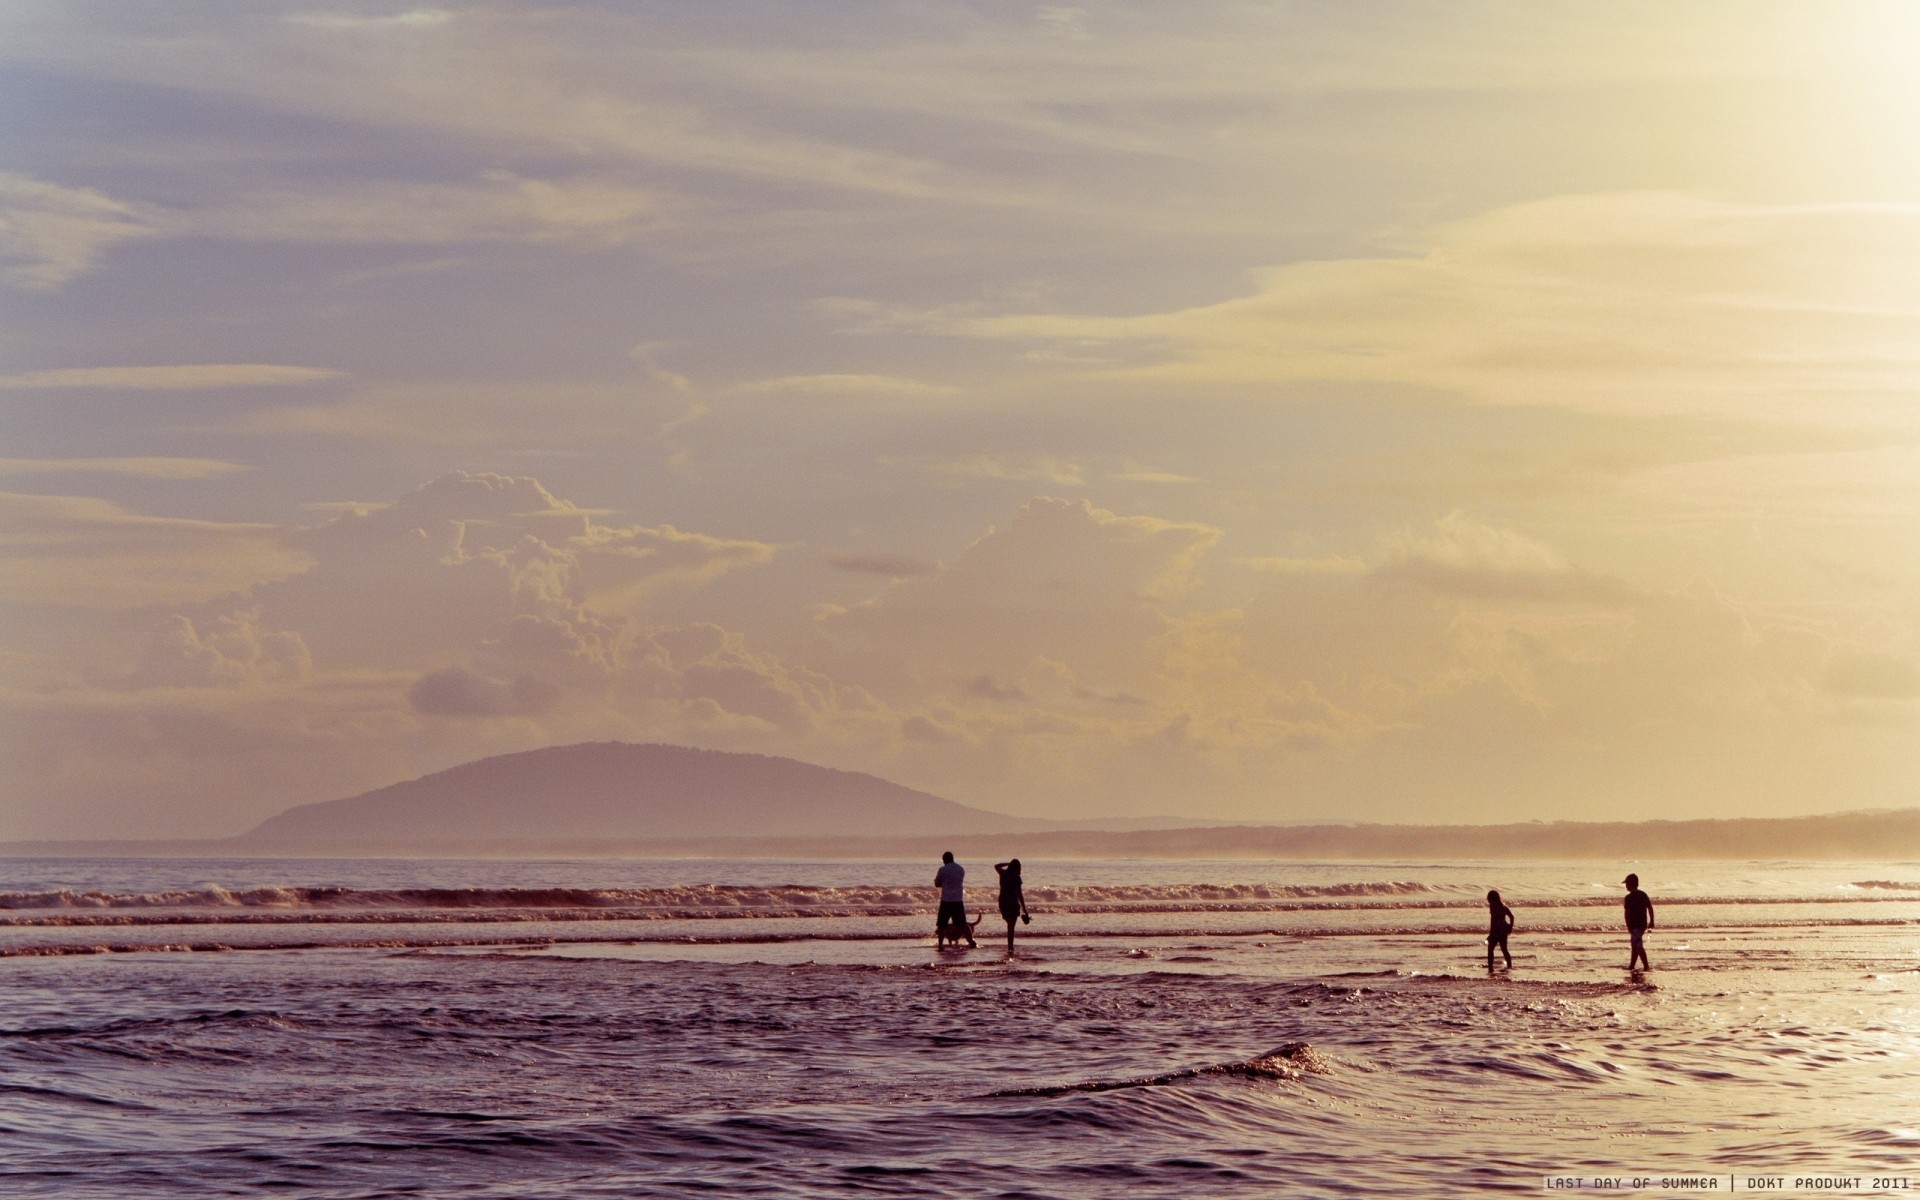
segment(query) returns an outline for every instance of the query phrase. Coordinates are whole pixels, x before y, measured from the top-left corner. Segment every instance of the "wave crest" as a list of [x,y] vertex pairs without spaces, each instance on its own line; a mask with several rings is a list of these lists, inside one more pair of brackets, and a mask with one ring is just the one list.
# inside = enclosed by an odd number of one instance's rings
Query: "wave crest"
[[1096,1080],[1069,1084],[1012,1089],[990,1093],[991,1098],[1022,1097],[1046,1097],[1170,1085],[1204,1078],[1231,1077],[1265,1080],[1292,1081],[1306,1075],[1330,1075],[1334,1073],[1333,1061],[1307,1042],[1290,1042],[1259,1056],[1241,1061],[1197,1067],[1156,1075],[1124,1080]]
[[[739,910],[789,910],[924,906],[932,890],[927,887],[698,884],[649,888],[428,888],[366,889],[340,886],[300,887],[274,885],[232,888],[208,882],[195,888],[135,893],[65,890],[0,892],[0,910],[225,909],[236,908],[333,909],[558,909],[653,908]],[[1385,880],[1322,885],[1200,884],[1032,887],[1026,891],[1029,902],[1064,906],[1256,904],[1300,899],[1399,896],[1433,891],[1427,884]],[[991,889],[975,889],[983,897]]]

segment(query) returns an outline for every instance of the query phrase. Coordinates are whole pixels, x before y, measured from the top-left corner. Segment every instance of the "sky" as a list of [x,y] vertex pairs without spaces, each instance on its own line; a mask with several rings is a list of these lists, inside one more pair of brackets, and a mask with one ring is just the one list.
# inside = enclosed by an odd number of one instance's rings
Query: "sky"
[[1920,804],[1920,8],[1903,2],[1405,3],[401,3],[12,0],[0,8],[0,838],[226,836],[294,804],[345,796],[491,754],[608,738],[786,755],[1026,816],[1453,822],[1772,816]]

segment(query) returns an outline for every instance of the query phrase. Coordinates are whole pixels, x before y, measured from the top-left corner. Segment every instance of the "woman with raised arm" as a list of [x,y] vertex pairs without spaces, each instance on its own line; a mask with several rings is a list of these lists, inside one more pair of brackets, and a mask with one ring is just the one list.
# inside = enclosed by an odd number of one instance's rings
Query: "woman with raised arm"
[[1006,862],[993,865],[999,877],[999,891],[998,904],[1000,913],[1007,923],[1007,947],[1009,959],[1014,955],[1015,926],[1017,922],[1031,922],[1024,901],[1020,860],[1013,858]]

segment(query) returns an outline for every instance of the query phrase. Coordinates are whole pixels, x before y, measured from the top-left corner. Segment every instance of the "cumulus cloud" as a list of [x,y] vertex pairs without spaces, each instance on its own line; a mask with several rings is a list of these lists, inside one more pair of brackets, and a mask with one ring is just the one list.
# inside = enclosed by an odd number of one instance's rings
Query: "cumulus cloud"
[[[217,758],[254,732],[253,706],[285,723],[290,755],[357,738],[388,755],[397,778],[429,747],[436,765],[549,742],[610,737],[671,740],[837,761],[980,802],[1165,810],[1198,795],[1273,796],[1271,816],[1299,815],[1284,797],[1383,796],[1410,785],[1472,805],[1523,793],[1526,772],[1554,766],[1600,792],[1643,784],[1658,763],[1703,788],[1713,783],[1692,745],[1734,746],[1860,700],[1909,700],[1917,693],[1912,662],[1893,653],[1835,652],[1831,634],[1703,588],[1667,593],[1607,585],[1534,533],[1455,514],[1381,539],[1368,557],[1209,564],[1221,530],[1058,499],[1036,498],[974,540],[943,570],[907,575],[876,571],[872,599],[820,618],[811,638],[770,647],[754,631],[702,620],[659,623],[630,585],[686,586],[769,559],[772,547],[619,522],[556,497],[533,479],[454,472],[386,505],[356,505],[310,529],[273,531],[303,570],[158,619],[108,683],[35,702],[79,730],[178,728]],[[1255,593],[1228,604],[1201,571],[1220,570]],[[1879,704],[1874,719],[1897,720],[1904,706]]]
[[839,690],[828,677],[751,650],[742,636],[705,622],[684,627],[649,631],[646,641],[665,652],[660,662],[681,701],[692,702],[695,721],[739,727],[743,722],[792,735],[809,731],[840,706]]
[[902,663],[936,663],[949,676],[978,674],[982,668],[1018,676],[1036,657],[1074,664],[1115,652],[1137,657],[1162,626],[1158,605],[1178,600],[1190,586],[1196,559],[1219,539],[1219,529],[1143,516],[1122,516],[1081,501],[1041,498],[1027,502],[1009,522],[979,537],[939,574],[905,579],[868,604],[824,618],[829,631],[865,643],[884,643]]
[[559,688],[523,674],[507,681],[483,677],[459,665],[424,674],[409,687],[406,698],[416,711],[427,715],[457,717],[488,717],[534,715],[549,709],[558,698]]
[[1514,531],[1483,525],[1455,512],[1440,521],[1430,533],[1419,537],[1403,534],[1388,540],[1392,557],[1371,571],[1371,579],[1384,586],[1409,585],[1480,598],[1551,603],[1578,603],[1619,606],[1634,599],[1634,591],[1624,583],[1573,567],[1553,550]]
[[697,585],[724,571],[769,560],[772,546],[657,527],[616,525],[554,496],[532,478],[454,472],[383,506],[352,506],[321,525],[280,535],[307,556],[307,568],[199,616],[175,615],[156,632],[133,677],[144,686],[187,686],[294,677],[283,660],[324,679],[405,671],[405,705],[414,714],[448,721],[535,718],[568,724],[605,718],[660,737],[798,736],[841,712],[871,705],[863,693],[752,647],[740,634],[710,623],[665,627],[645,623],[634,610],[652,587]]
[[204,687],[304,681],[311,674],[312,658],[298,633],[284,630],[269,632],[261,628],[258,610],[245,610],[211,618],[199,627],[186,615],[174,614],[151,628],[145,648],[128,681],[140,687]]
[[1120,752],[1181,702],[1167,678],[1166,630],[1184,620],[1198,561],[1221,534],[1207,525],[1112,513],[1080,501],[1038,497],[970,544],[941,572],[896,581],[867,603],[822,615],[818,626],[833,647],[833,675],[866,685],[898,714],[900,749],[922,778],[978,779],[981,770],[1027,794],[1051,789],[1062,795],[1115,782],[1109,776],[1125,758]]
[[727,570],[769,560],[774,549],[766,544],[683,532],[668,526],[615,526],[554,496],[532,478],[453,472],[379,509],[348,512],[288,539],[313,559],[311,570],[258,592],[259,603],[283,626],[304,631],[319,660],[427,666],[448,652],[494,641],[507,648],[561,643],[574,647],[561,657],[609,661],[619,610],[652,587],[699,583]]
[[1021,688],[1016,685],[1005,684],[989,674],[983,674],[974,677],[965,683],[963,690],[968,695],[992,701],[1019,701],[1028,699],[1028,694]]
[[[484,755],[567,741],[622,738],[769,750],[869,726],[892,739],[893,719],[868,693],[754,645],[746,635],[712,623],[652,624],[633,605],[635,584],[696,587],[715,573],[767,560],[771,546],[618,522],[558,499],[533,479],[453,472],[385,505],[339,505],[331,518],[308,528],[246,526],[243,534],[289,559],[288,577],[207,596],[155,587],[153,564],[106,556],[93,571],[124,570],[139,588],[91,576],[67,584],[103,608],[164,604],[175,611],[140,619],[144,632],[130,643],[111,636],[130,616],[108,613],[88,627],[97,644],[46,645],[29,657],[18,643],[0,645],[10,664],[33,667],[34,690],[0,688],[0,707],[23,752],[6,756],[12,783],[36,778],[65,813],[95,813],[95,833],[125,825],[127,806],[170,796],[183,822],[232,819],[187,832],[231,833],[285,803],[327,798]],[[0,496],[12,557],[4,576],[10,601],[44,602],[17,563],[150,549],[181,572],[198,537],[211,557],[233,552],[234,528],[134,516],[97,500]],[[262,777],[287,778],[284,786],[262,792]],[[194,800],[205,789],[223,789],[219,802]]]

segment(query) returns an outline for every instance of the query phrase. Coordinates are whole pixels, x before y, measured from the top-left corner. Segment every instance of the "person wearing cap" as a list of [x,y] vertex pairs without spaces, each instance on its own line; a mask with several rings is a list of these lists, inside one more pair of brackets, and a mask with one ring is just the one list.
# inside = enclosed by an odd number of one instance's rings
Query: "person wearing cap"
[[1646,969],[1650,968],[1644,944],[1644,936],[1647,930],[1655,926],[1654,907],[1649,896],[1640,889],[1638,875],[1630,872],[1623,882],[1628,891],[1624,901],[1625,922],[1629,932],[1631,948],[1629,970],[1635,969],[1636,965]]

